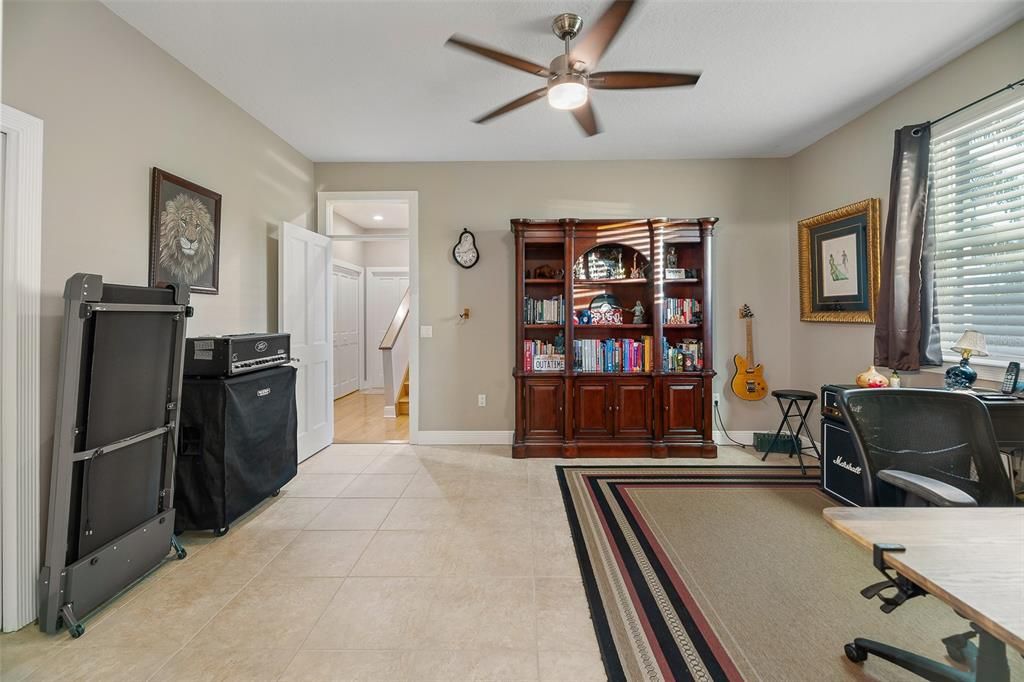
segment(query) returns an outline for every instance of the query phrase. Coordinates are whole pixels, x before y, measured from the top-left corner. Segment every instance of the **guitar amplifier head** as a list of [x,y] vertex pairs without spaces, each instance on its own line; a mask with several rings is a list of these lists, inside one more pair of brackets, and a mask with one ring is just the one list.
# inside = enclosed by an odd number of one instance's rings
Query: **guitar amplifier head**
[[845,422],[839,404],[839,396],[847,390],[852,390],[860,388],[854,384],[848,385],[842,385],[830,384],[821,386],[821,394],[820,411],[822,416],[835,421]]
[[249,333],[245,334],[187,338],[185,353],[184,374],[188,376],[203,377],[226,377],[288,364],[290,360],[290,335],[286,333]]

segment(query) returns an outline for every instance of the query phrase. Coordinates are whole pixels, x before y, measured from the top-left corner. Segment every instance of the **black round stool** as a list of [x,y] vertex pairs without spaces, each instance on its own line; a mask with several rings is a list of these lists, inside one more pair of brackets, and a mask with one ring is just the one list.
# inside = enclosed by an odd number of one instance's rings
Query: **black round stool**
[[[806,473],[802,459],[802,449],[799,435],[802,430],[807,433],[811,445],[820,462],[820,455],[810,430],[806,423],[806,419],[817,396],[813,392],[796,389],[784,389],[772,391],[772,396],[776,398],[783,417],[778,429],[762,458],[763,462],[775,445],[785,427],[792,438],[802,473]],[[791,416],[799,417],[799,424],[795,434],[789,421]],[[806,408],[801,411],[800,405],[801,401],[807,401]],[[787,404],[783,406],[783,400],[788,400]],[[790,458],[795,453],[790,453]]]

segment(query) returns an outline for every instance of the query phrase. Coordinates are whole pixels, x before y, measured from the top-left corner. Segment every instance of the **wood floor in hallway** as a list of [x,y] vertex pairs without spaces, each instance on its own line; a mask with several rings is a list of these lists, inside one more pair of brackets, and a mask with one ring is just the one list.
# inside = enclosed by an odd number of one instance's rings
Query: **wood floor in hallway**
[[384,418],[384,394],[357,391],[334,401],[335,436],[334,443],[408,443],[409,417],[404,415],[393,418]]

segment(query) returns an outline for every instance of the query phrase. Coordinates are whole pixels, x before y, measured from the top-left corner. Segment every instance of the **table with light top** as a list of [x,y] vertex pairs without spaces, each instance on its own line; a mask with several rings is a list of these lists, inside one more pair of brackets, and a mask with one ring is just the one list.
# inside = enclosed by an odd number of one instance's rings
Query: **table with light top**
[[1004,644],[1024,654],[1024,508],[902,508],[884,507],[862,508],[838,507],[825,509],[822,515],[829,524],[870,551],[877,545],[894,544],[903,549],[880,552],[884,565],[952,608],[981,629],[977,680],[1009,679]]

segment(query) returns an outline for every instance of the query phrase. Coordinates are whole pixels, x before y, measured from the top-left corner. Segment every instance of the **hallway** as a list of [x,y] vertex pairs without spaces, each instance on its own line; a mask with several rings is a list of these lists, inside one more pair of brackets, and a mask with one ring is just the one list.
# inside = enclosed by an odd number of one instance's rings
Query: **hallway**
[[357,391],[334,401],[335,434],[334,443],[408,443],[409,423],[409,415],[400,415],[394,418],[384,418],[384,397],[382,393],[373,393]]

